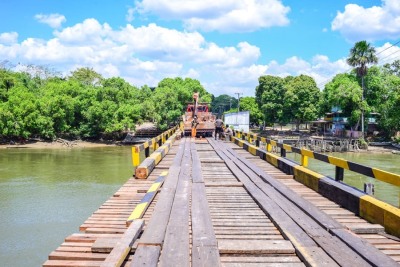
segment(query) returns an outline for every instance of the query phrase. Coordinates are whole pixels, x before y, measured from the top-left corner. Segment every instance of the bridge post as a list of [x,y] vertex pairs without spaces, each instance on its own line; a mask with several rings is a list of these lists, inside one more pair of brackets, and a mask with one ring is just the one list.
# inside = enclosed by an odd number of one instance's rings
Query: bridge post
[[132,149],[132,162],[134,167],[135,167],[139,166],[140,162],[140,158],[139,151],[137,151],[136,147],[133,146]]
[[280,153],[281,158],[282,157],[286,157],[286,150],[282,147],[281,146]]
[[340,167],[336,166],[335,171],[335,180],[338,181],[343,181],[344,175],[344,169]]
[[152,144],[153,148],[152,146],[153,152],[157,150],[158,148],[158,144],[156,140],[155,139],[154,137],[152,140]]
[[308,157],[303,155],[301,155],[301,166],[307,167],[308,165]]
[[268,142],[267,145],[267,152],[271,152],[272,150],[272,146],[270,142]]
[[258,137],[257,136],[255,142],[257,147],[260,147],[260,141]]

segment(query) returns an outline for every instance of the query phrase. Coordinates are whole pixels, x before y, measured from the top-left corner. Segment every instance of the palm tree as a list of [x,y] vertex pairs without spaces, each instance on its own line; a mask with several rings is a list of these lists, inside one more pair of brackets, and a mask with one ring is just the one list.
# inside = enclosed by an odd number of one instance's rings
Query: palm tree
[[[356,68],[358,78],[361,77],[362,83],[362,103],[364,100],[364,77],[367,73],[367,65],[372,63],[376,64],[378,61],[376,54],[375,48],[365,41],[360,41],[355,43],[354,47],[350,49],[350,53],[347,59],[347,63],[351,66]],[[364,108],[362,108],[361,119],[362,134],[364,138]]]

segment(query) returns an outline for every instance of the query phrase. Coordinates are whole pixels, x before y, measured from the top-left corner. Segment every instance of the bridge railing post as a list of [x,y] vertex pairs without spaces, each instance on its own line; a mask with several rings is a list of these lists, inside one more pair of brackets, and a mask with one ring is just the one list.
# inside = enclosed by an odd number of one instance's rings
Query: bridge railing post
[[282,147],[281,146],[280,153],[281,158],[282,157],[286,157],[286,149],[285,149]]
[[158,148],[158,144],[155,138],[153,138],[152,140],[152,144],[153,148],[152,146],[153,151],[156,151]]
[[260,139],[259,141],[258,137],[256,137],[255,142],[256,147],[260,147]]
[[132,147],[132,162],[134,167],[136,167],[140,165],[140,153],[136,147]]
[[306,167],[308,167],[308,156],[301,155],[301,166]]
[[338,166],[336,166],[335,169],[335,180],[338,181],[343,181],[344,175],[344,169]]
[[272,150],[272,144],[269,142],[267,142],[266,147],[267,152],[271,152]]

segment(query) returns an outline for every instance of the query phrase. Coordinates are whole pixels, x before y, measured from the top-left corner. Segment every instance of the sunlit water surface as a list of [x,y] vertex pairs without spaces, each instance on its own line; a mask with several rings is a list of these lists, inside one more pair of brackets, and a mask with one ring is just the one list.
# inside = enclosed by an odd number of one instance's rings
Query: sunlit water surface
[[41,266],[51,252],[61,244],[66,236],[79,231],[79,226],[111,196],[132,175],[131,154],[131,147],[104,147],[106,148],[42,149],[0,149],[0,234],[1,238],[0,247],[0,266]]

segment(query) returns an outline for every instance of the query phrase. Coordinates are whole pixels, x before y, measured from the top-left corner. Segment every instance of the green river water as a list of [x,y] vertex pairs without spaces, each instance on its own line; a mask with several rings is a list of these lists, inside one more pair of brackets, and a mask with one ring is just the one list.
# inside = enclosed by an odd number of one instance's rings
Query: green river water
[[[63,241],[65,237],[79,231],[79,226],[111,196],[132,175],[131,154],[131,147],[105,147],[107,148],[41,149],[0,149],[0,234],[1,238],[0,247],[0,266],[40,266],[47,258],[49,253],[58,247]],[[400,173],[400,155],[384,154],[367,154],[343,153],[335,155],[367,165],[398,173]],[[397,206],[399,202],[399,188],[345,172],[345,182],[357,187],[361,188],[364,181],[375,182],[376,196]],[[317,163],[310,159],[310,167],[327,175],[334,176],[334,168],[324,163]],[[287,156],[298,160],[293,153]]]

